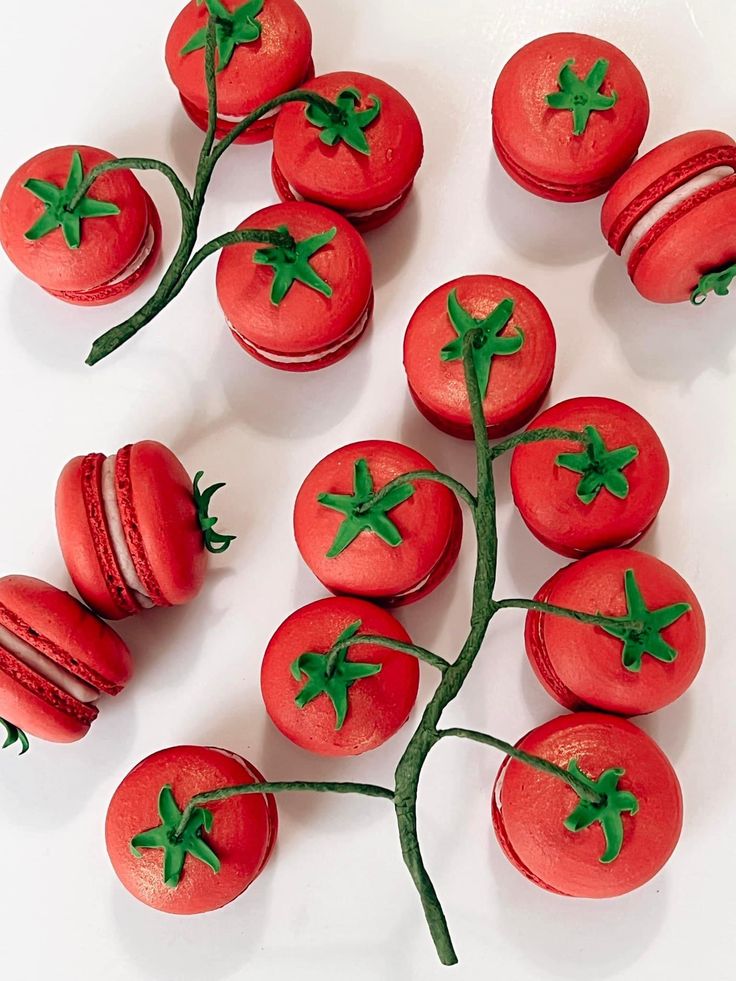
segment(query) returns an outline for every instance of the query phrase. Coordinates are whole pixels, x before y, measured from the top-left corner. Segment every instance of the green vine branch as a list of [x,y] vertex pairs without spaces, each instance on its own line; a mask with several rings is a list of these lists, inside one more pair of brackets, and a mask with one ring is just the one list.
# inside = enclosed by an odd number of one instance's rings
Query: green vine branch
[[[514,598],[495,602],[496,610],[513,609],[532,611],[573,620],[582,623],[604,628],[609,627],[620,628],[622,620],[618,618],[596,614],[592,614],[533,600],[527,600]],[[626,626],[635,631],[642,631],[646,625],[641,620],[632,620],[626,621]]]
[[[365,634],[356,634],[350,638],[349,647],[370,645],[405,653],[443,672],[447,670],[450,665],[448,661],[440,656],[426,649],[413,644],[403,642],[389,637]],[[335,656],[345,645],[335,644],[327,653],[328,658]]]
[[586,446],[590,443],[587,433],[550,427],[526,431],[509,438],[495,445],[490,452],[494,461],[519,446],[551,441],[570,441],[580,443]]
[[412,484],[419,481],[434,482],[448,487],[459,498],[465,503],[471,511],[475,511],[477,504],[476,498],[467,487],[458,480],[442,472],[430,470],[418,470],[397,477],[388,483],[367,502],[358,509],[359,512],[367,511],[379,504],[397,488]]

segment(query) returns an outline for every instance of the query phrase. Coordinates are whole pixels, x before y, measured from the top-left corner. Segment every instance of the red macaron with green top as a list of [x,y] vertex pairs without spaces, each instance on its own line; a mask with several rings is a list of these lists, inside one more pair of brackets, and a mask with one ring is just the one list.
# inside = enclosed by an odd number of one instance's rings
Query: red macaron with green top
[[[209,103],[205,72],[206,35],[210,18],[216,18],[217,137],[222,138],[229,134],[240,120],[274,98],[290,90],[298,88],[314,74],[311,27],[301,7],[293,0],[192,0],[182,10],[173,24],[166,43],[166,63],[187,114],[200,129],[207,130],[209,121]],[[237,138],[237,143],[252,144],[267,141],[273,134],[278,108],[259,119]]]
[[492,818],[498,841],[511,864],[535,885],[561,895],[584,898],[609,898],[623,895],[645,884],[661,870],[675,849],[681,832],[683,815],[682,796],[677,776],[663,751],[647,734],[626,719],[599,713],[582,712],[557,718],[533,730],[516,745],[520,750],[544,758],[573,774],[590,791],[598,795],[598,802],[584,799],[577,791],[557,777],[507,757],[500,770],[493,791]]
[[620,715],[638,715],[656,711],[675,701],[691,686],[702,664],[705,648],[706,630],[702,609],[692,589],[677,572],[656,557],[635,550],[616,549],[595,553],[557,572],[538,592],[535,600],[581,612],[606,616],[617,622],[602,627],[532,610],[527,615],[525,636],[526,650],[533,670],[548,693],[567,709],[591,708]]
[[75,200],[86,176],[99,164],[116,159],[106,151],[86,146],[64,146],[42,152],[21,166],[10,179],[0,199],[0,242],[11,261],[24,275],[55,297],[71,304],[92,306],[110,303],[129,294],[138,287],[151,271],[160,252],[161,226],[159,215],[151,199],[133,174],[126,170],[110,171],[99,177],[79,201]]
[[473,428],[462,356],[464,335],[470,331],[479,330],[472,353],[483,401],[483,408],[489,438],[499,438],[525,425],[538,411],[550,387],[554,369],[556,349],[555,332],[548,313],[537,297],[524,286],[502,277],[486,275],[462,276],[438,288],[422,302],[409,323],[404,342],[404,364],[412,398],[424,416],[442,431],[461,438],[473,439]]
[[335,597],[317,601],[293,613],[276,631],[265,652],[261,672],[261,689],[268,714],[279,730],[297,746],[327,756],[353,756],[375,749],[394,735],[405,723],[416,700],[419,681],[419,664],[414,656],[377,644],[353,644],[354,638],[364,635],[387,638],[410,645],[411,639],[400,623],[389,613],[376,605],[351,597]]
[[457,560],[462,538],[462,513],[453,492],[433,480],[419,480],[391,488],[384,496],[379,493],[396,478],[413,472],[437,470],[423,455],[397,442],[370,440],[347,445],[327,456],[309,474],[298,493],[294,515],[295,538],[302,557],[317,578],[333,593],[360,596],[393,607],[414,602],[431,593],[447,576]]
[[24,576],[8,576],[0,580],[0,716],[22,732],[50,741],[62,743],[77,741],[85,736],[98,714],[97,702],[101,695],[119,695],[134,672],[131,657],[125,644],[115,632],[67,593],[39,580]]
[[611,189],[604,203],[601,218],[602,230],[611,248],[625,259],[629,275],[641,295],[654,302],[669,303],[691,300],[701,304],[712,290],[717,295],[725,295],[736,276],[736,142],[725,133],[711,130],[698,130],[673,138],[652,150],[633,164]]
[[193,797],[204,792],[265,782],[261,774],[251,763],[234,753],[210,747],[179,746],[157,752],[143,760],[124,778],[110,802],[104,826],[108,856],[121,883],[136,899],[155,909],[171,914],[190,915],[219,909],[237,898],[262,872],[272,852],[278,829],[277,807],[272,795],[254,792],[193,807],[187,825],[181,827],[185,809]]
[[338,112],[330,116],[322,107],[294,103],[284,106],[279,114],[274,131],[273,181],[280,198],[285,201],[306,200],[325,205],[341,213],[363,231],[379,227],[398,214],[407,200],[423,158],[423,137],[419,120],[407,99],[385,81],[357,72],[337,72],[315,78],[304,87],[333,102]]
[[205,580],[208,551],[223,552],[234,538],[214,531],[216,520],[208,514],[212,495],[222,484],[203,490],[199,486],[201,472],[193,482],[174,453],[158,441],[143,441],[127,446],[111,457],[96,453],[74,458],[66,465],[59,479],[56,495],[56,522],[62,553],[75,587],[91,608],[108,619],[120,619],[154,607],[186,604],[197,596]]
[[649,98],[642,76],[630,59],[613,44],[592,36],[575,33],[556,33],[536,39],[521,48],[502,69],[493,94],[493,143],[501,165],[517,184],[539,196],[561,202],[584,201],[603,194],[634,160],[647,128],[649,117]]
[[300,202],[267,207],[240,224],[239,230],[251,228],[280,231],[291,237],[291,244],[284,247],[246,243],[227,247],[220,257],[217,274],[217,292],[228,325],[236,341],[255,359],[272,367],[290,371],[314,371],[343,359],[360,340],[370,320],[374,299],[371,259],[362,237],[346,219],[322,206]]
[[511,483],[515,504],[531,532],[545,545],[563,555],[575,558],[601,549],[632,545],[641,538],[653,523],[665,498],[669,482],[669,464],[664,448],[652,426],[635,410],[619,401],[600,397],[580,397],[561,402],[542,413],[529,427],[529,431],[551,428],[581,434],[586,440],[550,439],[518,446],[514,451],[511,467]]

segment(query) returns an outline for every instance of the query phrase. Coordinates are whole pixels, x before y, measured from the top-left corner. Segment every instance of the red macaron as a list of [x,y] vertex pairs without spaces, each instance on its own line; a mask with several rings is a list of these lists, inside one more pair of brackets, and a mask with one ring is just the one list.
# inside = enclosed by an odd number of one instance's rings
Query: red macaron
[[278,818],[274,796],[255,792],[196,807],[179,841],[173,840],[185,808],[193,797],[206,791],[265,782],[254,765],[233,753],[209,747],[182,746],[160,751],[143,760],[125,778],[113,796],[107,812],[105,832],[108,855],[119,880],[134,897],[150,907],[172,914],[196,914],[218,909],[236,899],[262,872],[271,854],[277,836]]
[[479,328],[483,332],[472,351],[484,403],[483,407],[489,438],[502,437],[523,426],[538,412],[552,381],[556,350],[555,332],[548,313],[537,297],[522,285],[498,276],[476,275],[456,279],[435,290],[422,302],[409,323],[404,342],[404,364],[412,398],[424,416],[442,431],[461,438],[473,439],[473,428],[462,357],[463,336],[467,331]]
[[151,271],[160,252],[161,240],[161,222],[154,203],[131,171],[119,170],[103,174],[73,209],[69,207],[84,179],[96,165],[116,158],[105,151],[85,146],[65,146],[42,152],[21,166],[10,179],[0,199],[0,241],[9,258],[22,273],[53,296],[72,304],[93,306],[110,303],[127,295],[137,288]]
[[536,675],[549,694],[567,709],[591,708],[623,715],[638,715],[655,711],[675,701],[691,686],[701,666],[705,649],[706,630],[702,609],[690,586],[670,567],[653,556],[633,550],[608,550],[588,556],[556,573],[537,593],[537,601],[616,619],[641,621],[640,628],[613,624],[607,627],[585,624],[563,617],[531,611],[527,615],[525,637],[527,654]]
[[577,792],[558,778],[507,757],[495,782],[492,809],[493,824],[499,843],[510,862],[532,883],[557,894],[583,898],[608,898],[623,895],[645,884],[664,867],[679,840],[683,816],[681,791],[676,774],[664,753],[648,735],[627,720],[598,713],[579,713],[559,717],[533,730],[516,745],[519,749],[552,762],[573,773],[602,798],[599,804],[585,802]]
[[573,558],[606,548],[632,545],[641,538],[654,521],[665,498],[669,481],[669,465],[662,443],[651,425],[635,410],[616,400],[597,397],[581,397],[560,402],[537,417],[529,429],[559,428],[567,431],[584,433],[590,441],[586,444],[564,440],[547,440],[516,447],[512,458],[511,481],[514,500],[524,521],[532,532],[543,544],[559,553]]
[[632,162],[646,131],[649,118],[649,101],[646,86],[636,67],[624,53],[605,40],[577,33],[559,33],[538,38],[520,49],[503,68],[493,93],[493,143],[501,165],[517,184],[537,195],[551,200],[571,202],[589,200],[605,192]]
[[423,138],[420,123],[411,105],[396,89],[379,79],[356,72],[337,72],[315,78],[305,87],[336,103],[342,113],[342,120],[334,121],[320,108],[296,103],[284,106],[279,114],[274,131],[273,180],[278,193],[283,201],[307,200],[326,205],[341,213],[363,231],[378,227],[395,216],[406,202],[423,157]]
[[699,130],[671,139],[643,156],[617,181],[604,202],[601,219],[603,233],[612,249],[625,258],[630,277],[640,294],[650,300],[662,303],[685,301],[702,302],[711,289],[722,295],[736,276],[736,141],[719,131]]
[[387,497],[374,501],[378,492],[400,475],[437,469],[418,452],[396,442],[373,440],[351,444],[337,450],[318,463],[306,479],[297,496],[294,517],[295,538],[302,557],[317,578],[333,593],[362,596],[387,605],[408,604],[426,596],[446,578],[457,560],[462,538],[462,515],[457,501],[451,490],[433,481],[421,480],[395,488]]
[[[293,613],[278,629],[268,645],[261,668],[261,689],[268,714],[279,730],[300,748],[328,756],[355,756],[376,748],[388,740],[404,725],[416,700],[419,681],[419,663],[411,655],[373,644],[351,645],[350,640],[357,635],[384,637],[409,644],[412,640],[399,622],[386,611],[370,603],[350,597],[322,599]],[[344,645],[331,663],[327,654],[342,641]]]
[[254,358],[272,367],[290,371],[309,371],[323,368],[344,358],[359,341],[369,323],[374,301],[371,259],[362,237],[347,220],[329,209],[314,204],[294,202],[265,208],[244,221],[238,228],[272,229],[288,233],[293,238],[293,247],[285,248],[246,243],[225,248],[220,258],[217,274],[217,293],[233,337]]
[[85,735],[98,714],[97,701],[101,695],[118,695],[133,673],[132,660],[127,647],[114,631],[68,594],[42,581],[22,576],[0,578],[0,716],[29,734],[50,741],[64,743],[76,741]]
[[[272,99],[290,90],[298,88],[313,75],[311,27],[301,7],[292,0],[191,0],[176,18],[166,42],[166,63],[187,114],[200,129],[208,130],[209,105],[205,71],[205,51],[207,27],[211,16],[217,18],[216,78],[218,102],[217,138],[225,137],[241,119]],[[256,122],[236,140],[240,143],[251,144],[267,141],[272,137],[278,108]]]
[[192,480],[171,450],[156,441],[143,441],[127,446],[111,457],[95,453],[70,460],[60,476],[56,496],[56,520],[60,544],[68,570],[80,595],[94,610],[109,619],[119,619],[153,607],[185,604],[197,596],[203,584],[207,567],[207,551],[224,551],[232,537],[214,532],[207,510],[213,490],[202,492]]

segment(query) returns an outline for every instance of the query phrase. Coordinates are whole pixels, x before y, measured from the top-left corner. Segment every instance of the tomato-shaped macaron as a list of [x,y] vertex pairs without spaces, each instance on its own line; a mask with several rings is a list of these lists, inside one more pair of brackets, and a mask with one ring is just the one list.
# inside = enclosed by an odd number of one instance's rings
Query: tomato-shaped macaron
[[551,383],[555,363],[556,341],[553,325],[545,308],[535,295],[522,285],[501,277],[475,274],[456,279],[435,290],[422,302],[410,321],[404,341],[404,362],[411,394],[422,414],[442,431],[466,439],[473,439],[473,428],[462,357],[464,336],[468,331],[480,329],[472,353],[481,392],[488,433],[491,438],[504,436],[527,423],[538,411]]
[[30,735],[60,743],[72,742],[84,737],[98,714],[97,702],[101,695],[118,695],[132,676],[133,666],[128,648],[115,632],[67,593],[39,580],[23,576],[8,576],[0,580],[0,717]]
[[268,714],[279,730],[295,744],[310,751],[329,756],[353,756],[375,749],[394,735],[406,721],[416,699],[419,681],[419,662],[411,655],[376,644],[351,644],[351,639],[361,635],[384,637],[410,645],[410,637],[398,621],[386,611],[368,602],[350,597],[336,597],[317,601],[293,613],[276,631],[265,653],[261,671],[261,689]]
[[503,68],[493,94],[493,143],[500,162],[514,181],[531,192],[547,199],[572,202],[590,199],[604,193],[635,158],[649,121],[649,102],[646,86],[637,68],[626,55],[611,43],[585,34],[558,33],[536,39],[519,50]]
[[349,444],[321,460],[307,477],[297,496],[294,518],[295,538],[302,557],[317,578],[333,593],[362,596],[389,605],[405,605],[426,596],[444,580],[456,562],[462,540],[462,516],[458,502],[448,488],[433,481],[421,480],[393,487],[384,496],[379,492],[396,478],[417,471],[436,471],[433,465],[419,453],[399,443],[375,440]]
[[573,773],[599,800],[586,800],[562,780],[507,757],[495,782],[492,807],[494,828],[500,844],[510,862],[533,883],[554,893],[583,898],[605,898],[623,895],[648,882],[668,861],[679,839],[682,825],[682,795],[677,777],[665,754],[647,734],[621,717],[583,712],[559,717],[533,730],[517,744],[519,749],[545,759]]
[[627,716],[653,712],[675,701],[689,688],[698,673],[704,656],[706,631],[702,610],[692,589],[676,571],[655,557],[638,551],[616,549],[599,552],[582,559],[556,573],[538,592],[535,600],[585,613],[599,614],[621,622],[598,626],[532,610],[527,615],[525,637],[527,654],[536,675],[549,694],[567,709],[591,708]]
[[60,476],[56,494],[56,525],[64,559],[75,586],[87,604],[107,619],[119,619],[153,607],[185,604],[196,597],[202,587],[207,569],[207,552],[225,551],[234,537],[221,534],[213,529],[217,519],[208,515],[212,496],[222,483],[203,491],[199,486],[200,472],[193,483],[175,453],[157,441],[143,441],[127,446],[111,457],[96,453],[70,460]]
[[210,747],[182,746],[159,751],[143,760],[125,778],[113,796],[107,814],[105,831],[108,854],[117,876],[128,891],[147,906],[172,914],[195,914],[215,910],[233,901],[259,876],[270,856],[278,830],[278,817],[274,796],[261,793],[244,794],[194,807],[185,826],[181,826],[185,809],[194,796],[210,791],[265,782],[253,764],[230,752]]
[[710,291],[723,296],[736,277],[736,142],[723,132],[699,130],[676,137],[655,148],[633,164],[611,189],[603,205],[601,220],[603,232],[613,250],[625,259],[630,277],[641,295],[654,302],[667,303],[690,300],[697,304],[704,301]]
[[284,106],[278,116],[274,133],[273,180],[278,193],[283,201],[307,200],[323,204],[340,212],[363,231],[385,224],[399,212],[407,199],[423,157],[423,138],[420,123],[410,103],[393,87],[374,77],[355,72],[336,72],[316,78],[305,86],[333,102],[340,111],[334,119],[319,107],[295,103]]
[[119,170],[103,173],[79,201],[75,200],[85,178],[95,166],[115,158],[105,151],[87,146],[65,146],[42,152],[21,166],[10,179],[0,199],[0,241],[9,258],[23,274],[55,297],[73,304],[94,306],[109,303],[131,293],[150,273],[160,252],[161,225],[158,213],[150,197],[130,171]]
[[[313,75],[311,28],[303,11],[294,0],[190,0],[175,20],[166,42],[166,63],[187,114],[199,128],[208,130],[209,106],[205,70],[206,36],[210,17],[216,18],[217,137],[221,138],[227,135],[241,119],[272,99],[290,90],[298,88]],[[278,108],[256,122],[236,140],[249,145],[271,139]]]
[[217,272],[217,291],[226,319],[235,339],[253,357],[269,366],[291,371],[308,371],[323,368],[345,357],[359,341],[370,319],[374,299],[371,259],[362,237],[346,219],[324,207],[308,203],[296,202],[264,208],[242,223],[238,228],[273,229],[291,236],[292,243],[286,247],[240,244],[223,249]]
[[669,481],[669,464],[662,443],[651,425],[634,409],[616,400],[599,397],[581,397],[564,401],[548,409],[534,420],[529,430],[552,428],[584,434],[587,441],[548,440],[519,446],[514,452],[511,467],[511,481],[514,500],[524,521],[535,536],[548,547],[566,556],[575,557],[606,548],[632,545],[641,538],[654,521],[665,498]]

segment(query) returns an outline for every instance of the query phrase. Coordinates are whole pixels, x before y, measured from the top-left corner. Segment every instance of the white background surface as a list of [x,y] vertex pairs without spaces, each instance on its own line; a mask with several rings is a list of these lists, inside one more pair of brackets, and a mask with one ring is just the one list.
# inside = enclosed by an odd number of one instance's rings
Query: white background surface
[[[689,128],[733,128],[736,8],[725,0],[556,0],[508,3],[504,0],[303,0],[314,29],[318,71],[353,68],[387,78],[410,98],[424,123],[427,155],[412,202],[399,220],[369,237],[378,287],[375,326],[347,361],[315,375],[293,376],[262,368],[238,350],[224,328],[214,293],[214,264],[201,270],[182,298],[119,355],[91,370],[82,364],[92,338],[137,308],[151,286],[113,308],[83,312],[54,302],[0,260],[0,402],[3,416],[2,573],[29,573],[69,587],[55,539],[52,501],[57,474],[69,457],[152,436],[173,446],[188,467],[229,483],[217,501],[223,528],[239,533],[237,547],[215,562],[204,594],[187,609],[157,612],[120,627],[136,656],[138,674],[123,697],[105,706],[88,739],[72,748],[35,743],[23,761],[2,754],[0,784],[2,963],[6,977],[76,979],[307,979],[564,978],[733,978],[734,778],[734,494],[736,300],[710,297],[705,307],[658,308],[640,299],[597,229],[599,203],[555,206],[512,186],[490,154],[489,104],[492,85],[505,60],[530,38],[560,29],[596,33],[618,44],[639,64],[651,92],[652,118],[644,149]],[[107,861],[102,834],[105,809],[115,786],[132,765],[158,748],[188,741],[224,746],[250,757],[271,779],[316,778],[388,781],[411,729],[365,759],[332,762],[311,758],[274,732],[261,703],[258,678],[263,647],[284,617],[323,592],[300,560],[291,536],[291,508],[300,482],[315,462],[338,445],[371,436],[403,439],[464,480],[472,480],[472,448],[436,432],[411,406],[400,359],[408,316],[430,290],[453,277],[472,272],[502,273],[530,286],[548,306],[559,334],[559,360],[551,398],[597,393],[627,400],[653,421],[669,451],[673,475],[670,497],[645,545],[686,575],[703,602],[711,629],[706,664],[697,684],[678,704],[643,723],[671,756],[683,783],[687,803],[684,835],[673,860],[657,880],[630,897],[599,903],[556,899],[524,881],[502,857],[490,829],[489,792],[500,758],[488,749],[457,743],[436,748],[425,771],[420,802],[421,834],[427,862],[446,908],[461,962],[451,973],[437,965],[416,895],[400,858],[392,810],[384,802],[295,796],[280,801],[281,835],[272,863],[251,891],[220,913],[194,919],[167,918],[136,903],[120,887]],[[191,180],[201,137],[185,118],[164,69],[163,46],[178,0],[129,0],[111,5],[92,0],[6,4],[0,46],[3,119],[0,178],[40,149],[71,142],[92,143],[117,153],[160,156]],[[468,684],[446,719],[513,739],[558,712],[533,678],[524,656],[521,616],[499,616]],[[232,149],[214,179],[202,229],[209,239],[273,200],[266,147]],[[430,598],[400,615],[417,642],[453,657],[465,635],[475,548],[468,538],[457,572]],[[506,465],[499,466],[501,546],[499,594],[531,594],[562,562],[532,539],[511,506]],[[164,216],[168,256],[178,235],[175,199],[157,177],[147,181]],[[436,679],[426,670],[421,698],[428,696]]]

